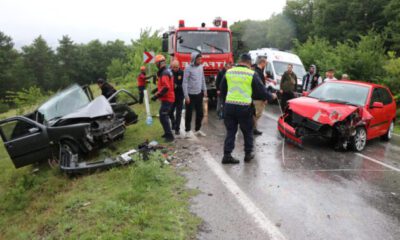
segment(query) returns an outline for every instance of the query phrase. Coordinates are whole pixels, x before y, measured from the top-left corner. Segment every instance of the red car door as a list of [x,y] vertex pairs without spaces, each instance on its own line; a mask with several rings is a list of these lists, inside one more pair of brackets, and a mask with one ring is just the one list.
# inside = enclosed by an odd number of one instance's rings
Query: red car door
[[382,135],[386,134],[391,124],[395,117],[396,109],[396,105],[391,94],[390,93],[386,88],[378,88],[380,96],[384,106],[382,115],[383,121],[381,135]]
[[383,104],[380,94],[380,90],[378,88],[374,88],[371,96],[370,103],[367,107],[368,107],[368,111],[370,112],[373,117],[370,123],[369,128],[367,132],[368,136],[366,137],[369,139],[375,138],[381,135],[384,128],[384,126],[387,120],[384,114],[384,109],[382,105],[382,107],[373,107],[374,103],[382,103],[383,106]]

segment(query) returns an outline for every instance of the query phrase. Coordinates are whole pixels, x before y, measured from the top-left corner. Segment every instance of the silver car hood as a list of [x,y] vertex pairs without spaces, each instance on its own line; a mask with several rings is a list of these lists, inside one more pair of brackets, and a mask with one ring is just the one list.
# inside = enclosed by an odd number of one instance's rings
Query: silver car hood
[[110,104],[107,99],[103,96],[102,95],[96,98],[86,106],[72,113],[66,115],[61,118],[63,120],[67,119],[84,118],[96,118],[104,116],[106,116],[114,114],[114,113]]

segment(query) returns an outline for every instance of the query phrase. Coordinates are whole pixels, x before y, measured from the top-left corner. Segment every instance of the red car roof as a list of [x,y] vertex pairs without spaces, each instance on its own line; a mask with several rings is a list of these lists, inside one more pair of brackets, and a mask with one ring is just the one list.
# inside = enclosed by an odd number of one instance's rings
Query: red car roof
[[365,86],[370,87],[382,87],[386,88],[385,86],[378,84],[368,82],[357,80],[339,80],[339,82],[343,83],[347,83],[355,85]]

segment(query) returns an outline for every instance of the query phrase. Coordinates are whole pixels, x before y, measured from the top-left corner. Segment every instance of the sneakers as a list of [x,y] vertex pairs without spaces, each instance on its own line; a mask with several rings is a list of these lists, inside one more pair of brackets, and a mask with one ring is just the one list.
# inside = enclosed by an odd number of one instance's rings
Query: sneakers
[[196,137],[197,136],[206,137],[207,135],[203,132],[200,130],[199,130],[195,132]]
[[253,159],[254,159],[255,156],[254,153],[246,153],[244,158],[244,162],[248,163],[249,162]]
[[173,135],[169,136],[164,137],[165,141],[168,142],[173,142],[175,139]]
[[229,154],[230,155],[224,155],[224,156],[222,160],[222,164],[239,164],[240,162],[240,161],[236,159]]
[[253,132],[254,135],[257,136],[263,135],[262,134],[262,132],[256,129],[254,129]]
[[194,136],[192,131],[187,131],[186,133],[185,131],[185,135],[184,138],[187,139],[193,138],[193,136]]

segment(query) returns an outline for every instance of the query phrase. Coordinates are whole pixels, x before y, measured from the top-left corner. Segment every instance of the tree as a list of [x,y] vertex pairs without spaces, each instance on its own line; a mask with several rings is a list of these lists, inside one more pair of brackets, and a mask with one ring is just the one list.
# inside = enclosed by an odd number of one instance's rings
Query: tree
[[387,47],[391,50],[393,50],[397,52],[397,54],[400,54],[400,1],[396,0],[391,0],[386,6],[384,10],[384,15],[387,20],[388,18],[388,23],[385,29],[385,31],[387,34]]
[[314,0],[288,0],[286,6],[284,7],[283,14],[290,19],[292,23],[295,30],[295,34],[298,40],[303,43],[308,39],[310,33],[314,31],[313,21],[314,15]]
[[365,35],[372,29],[378,33],[382,32],[387,22],[383,15],[383,10],[389,0],[338,0],[334,1],[326,0],[315,0],[312,22],[314,26],[311,34],[319,37],[323,37],[327,39],[332,43],[341,42],[348,40],[358,41],[360,35]]
[[46,90],[53,89],[57,84],[55,77],[55,55],[52,49],[48,45],[46,41],[40,36],[35,39],[31,45],[22,47],[24,60],[24,64],[27,70],[32,74],[34,83],[38,86]]
[[13,81],[12,70],[16,61],[19,57],[17,52],[13,49],[14,45],[13,41],[12,43],[12,38],[4,34],[4,33],[0,31],[0,87],[0,98],[4,98],[5,94],[6,91],[9,90],[11,85],[15,85],[17,84]]
[[271,17],[267,22],[267,26],[266,43],[270,46],[276,48],[290,50],[293,46],[293,40],[295,37],[295,29],[290,19],[283,14],[279,14]]
[[57,80],[58,84],[57,88],[60,87],[64,87],[67,85],[78,81],[79,77],[78,66],[79,62],[78,55],[78,47],[71,39],[68,35],[64,35],[59,41],[59,45],[57,48]]

